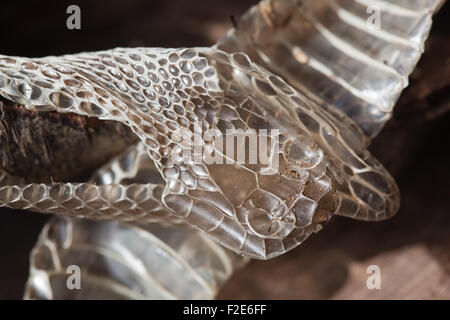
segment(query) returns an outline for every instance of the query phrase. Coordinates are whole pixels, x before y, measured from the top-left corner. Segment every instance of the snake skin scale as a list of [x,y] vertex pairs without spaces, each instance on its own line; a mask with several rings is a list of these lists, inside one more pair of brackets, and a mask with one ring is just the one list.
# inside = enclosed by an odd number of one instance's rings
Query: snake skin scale
[[[8,174],[3,173],[0,201],[9,207],[98,219],[115,219],[123,221],[139,221],[174,216],[206,232],[228,248],[251,257],[268,258],[281,254],[297,245],[313,232],[318,231],[333,213],[369,220],[381,220],[394,214],[398,207],[399,192],[392,178],[368,152],[357,136],[340,122],[286,84],[281,78],[270,74],[251,62],[245,54],[237,53],[231,55],[210,48],[180,49],[154,49],[134,48],[39,59],[0,57],[1,86],[0,93],[4,97],[38,111],[71,112],[104,120],[120,121],[130,127],[141,141],[136,147],[136,152],[145,148],[162,178],[159,184],[113,184],[99,185],[87,183],[28,184],[24,182],[12,183]],[[233,158],[234,164],[199,164],[182,152],[182,128],[193,134],[198,123],[205,128],[215,128],[225,135],[231,129],[279,130],[277,154],[269,154],[270,159],[277,158],[280,170],[273,174],[261,174],[261,166],[240,164]],[[209,147],[218,150],[213,141]]]
[[[376,1],[386,17],[384,29],[361,35],[361,10],[369,1],[328,1],[304,2],[275,0],[262,2],[248,11],[239,22],[239,28],[232,30],[212,48],[119,48],[105,51],[39,58],[0,56],[0,96],[36,112],[69,113],[122,123],[131,129],[140,140],[97,171],[90,181],[79,183],[62,182],[46,183],[32,182],[1,169],[0,180],[0,206],[98,220],[114,220],[143,225],[153,222],[184,223],[202,231],[222,245],[239,254],[260,259],[276,257],[297,246],[313,233],[318,232],[334,214],[369,221],[377,221],[391,217],[398,211],[400,200],[399,191],[392,177],[368,151],[367,146],[389,118],[394,104],[419,58],[431,24],[431,16],[441,1],[399,1]],[[269,141],[271,147],[262,151],[270,164],[240,162],[236,153],[228,157],[220,138],[236,134],[236,141],[247,141],[246,132],[254,132],[256,145],[261,139]],[[245,159],[250,159],[252,143],[243,143]],[[199,136],[205,129],[218,134],[212,137]],[[198,159],[197,149],[209,151]]]

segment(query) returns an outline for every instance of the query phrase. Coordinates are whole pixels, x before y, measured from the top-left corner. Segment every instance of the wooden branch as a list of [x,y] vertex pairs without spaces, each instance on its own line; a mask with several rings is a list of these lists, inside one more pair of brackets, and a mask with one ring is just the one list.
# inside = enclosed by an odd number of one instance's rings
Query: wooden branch
[[118,122],[112,121],[101,121],[96,118],[90,118],[71,113],[45,112],[31,111],[22,106],[3,99],[0,102],[0,166],[8,172],[15,175],[26,177],[27,182],[73,181],[84,177],[112,157],[137,140],[137,138],[128,127]]

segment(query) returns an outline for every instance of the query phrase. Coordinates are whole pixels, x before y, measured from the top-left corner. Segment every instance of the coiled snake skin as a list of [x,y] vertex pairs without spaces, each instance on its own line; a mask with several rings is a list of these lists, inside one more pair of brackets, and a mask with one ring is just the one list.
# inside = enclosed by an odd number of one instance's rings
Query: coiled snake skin
[[[365,41],[359,48],[355,45],[362,35],[338,42],[322,23],[326,21],[337,22],[329,16],[338,14],[341,25],[347,11],[355,14],[366,1],[338,1],[328,7],[329,1],[318,1],[300,6],[294,1],[265,1],[248,12],[238,30],[232,31],[214,47],[170,49],[154,48],[121,48],[105,51],[33,59],[18,57],[0,56],[0,96],[38,112],[54,111],[119,122],[131,128],[140,141],[103,167],[90,182],[76,183],[64,182],[44,183],[32,182],[2,170],[0,180],[0,205],[39,212],[101,220],[108,219],[144,224],[152,221],[183,222],[203,231],[221,244],[237,253],[259,259],[273,258],[295,247],[323,226],[335,214],[363,220],[383,220],[395,214],[399,206],[399,191],[391,176],[366,148],[371,138],[381,129],[419,56],[430,25],[417,31],[417,23],[430,20],[429,8],[420,16],[404,18],[420,44],[401,40],[403,35],[387,36],[387,31],[369,33],[377,42],[370,48]],[[235,155],[225,157],[219,136],[241,135],[249,130],[257,136],[255,142],[267,138],[272,147],[263,151],[270,161],[269,165],[241,163]],[[289,47],[283,40],[305,23],[316,31],[291,37]],[[409,51],[410,61],[396,59],[383,62],[383,56],[402,51]],[[148,181],[121,183],[127,176],[134,177],[145,166]],[[391,18],[400,13],[390,1],[377,1]],[[321,84],[311,68],[330,71]],[[198,134],[212,129],[218,135],[208,139]],[[246,160],[250,157],[251,143],[243,143]],[[336,69],[324,68],[322,60],[328,59]],[[208,151],[198,159],[197,148]],[[319,49],[329,53],[328,57],[316,54]],[[436,8],[440,1],[435,1],[430,7]],[[394,92],[386,97],[382,90]],[[378,89],[381,99],[373,95]],[[411,1],[412,5],[420,6],[418,1]],[[336,76],[344,66],[348,69]],[[346,56],[342,50],[350,50]]]

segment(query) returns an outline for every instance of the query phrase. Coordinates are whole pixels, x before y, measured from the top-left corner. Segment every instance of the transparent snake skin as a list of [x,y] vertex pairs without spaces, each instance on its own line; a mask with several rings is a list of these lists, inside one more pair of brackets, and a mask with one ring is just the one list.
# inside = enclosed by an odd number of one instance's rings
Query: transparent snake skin
[[[172,216],[160,203],[160,198],[156,198],[159,203],[153,203],[148,209],[154,213],[131,223],[112,221],[98,221],[58,216],[50,220],[44,228],[31,254],[30,261],[30,275],[25,288],[24,299],[165,299],[213,299],[221,287],[235,270],[243,266],[248,262],[248,258],[233,253],[200,232],[185,224],[181,224],[182,220]],[[129,147],[98,170],[90,180],[96,184],[122,184],[127,185],[143,181],[157,185],[162,182],[154,164],[148,156],[143,142]],[[67,284],[71,266],[80,266],[80,288],[70,290]]]
[[[0,96],[38,112],[54,111],[120,122],[131,128],[140,141],[97,170],[90,181],[79,183],[64,182],[48,183],[31,182],[0,169],[0,205],[71,217],[53,219],[46,227],[32,255],[31,277],[27,289],[26,298],[63,298],[67,292],[62,290],[64,267],[72,262],[92,267],[92,281],[79,297],[94,297],[95,292],[104,292],[105,296],[136,298],[209,298],[242,260],[227,251],[222,267],[210,262],[224,256],[212,239],[238,254],[259,259],[270,259],[291,250],[320,229],[334,214],[372,222],[392,217],[399,208],[399,190],[390,175],[366,148],[390,117],[393,107],[420,55],[431,24],[431,15],[443,2],[436,0],[369,1],[365,0],[307,1],[271,0],[253,7],[239,20],[237,26],[212,48],[124,48],[56,57],[34,58],[0,56]],[[155,283],[153,268],[143,280],[136,266],[158,264],[162,279],[168,274],[154,256],[147,261],[147,255],[129,270],[123,258],[128,255],[142,255],[142,246],[149,246],[149,256],[159,250],[175,253],[188,260],[197,254],[205,256],[204,246],[197,243],[209,244],[215,250],[207,251],[204,271],[214,284],[203,287],[204,281],[188,272],[179,275],[183,285]],[[268,164],[241,163],[237,154],[224,153],[220,137],[234,135],[243,144],[245,159],[251,158],[251,144],[241,130],[253,130],[256,145],[265,138],[271,145],[262,152],[269,160]],[[367,28],[368,7],[372,5],[381,10],[380,29]],[[191,255],[181,255],[169,240],[193,236],[188,246]],[[92,261],[81,260],[92,244]],[[78,230],[68,243],[65,231]],[[96,276],[104,271],[108,276],[98,283]],[[201,135],[206,129],[218,134],[211,137]],[[188,291],[184,284],[192,285],[199,290]],[[216,268],[224,269],[228,271],[214,275]],[[87,246],[77,252],[79,242]],[[114,221],[88,221],[74,218]],[[208,151],[198,155],[197,149]]]
[[[24,296],[25,299],[189,299],[213,299],[218,290],[234,271],[245,263],[246,259],[235,255],[199,232],[185,228],[165,226],[160,224],[151,224],[140,227],[113,221],[94,221],[86,219],[77,219],[66,217],[54,217],[46,225],[31,255],[31,269]],[[80,288],[71,290],[66,284],[71,273],[70,266],[80,266]]]
[[[160,200],[172,215],[205,232],[231,250],[251,257],[265,259],[277,256],[296,246],[323,225],[334,213],[366,220],[380,220],[391,216],[398,210],[399,194],[396,184],[386,171],[369,153],[351,129],[289,86],[281,79],[253,63],[242,53],[227,54],[212,48],[168,49],[133,48],[38,59],[0,56],[0,95],[34,110],[68,112],[122,122],[130,127],[143,143],[163,180],[162,184],[143,183],[97,185],[93,183],[11,184],[7,173],[3,174],[0,201],[2,205],[35,211],[101,219],[128,221],[159,217],[163,220],[159,210],[151,210]],[[214,139],[196,138],[196,126],[218,130],[222,135],[242,129],[264,130],[278,133],[269,137],[274,147],[266,150],[271,163],[269,167],[238,162],[236,158],[227,157],[228,163],[208,163],[205,152],[199,162],[194,149],[200,146],[220,155],[223,151]],[[182,138],[190,134],[194,137],[190,146]],[[274,161],[279,165],[267,174]],[[245,153],[249,152],[251,143],[246,143]],[[182,152],[190,148],[193,152]]]
[[312,1],[290,0],[265,0],[248,10],[238,22],[238,27],[229,31],[227,35],[220,40],[215,47],[228,52],[241,51],[247,53],[252,61],[264,67],[285,79],[288,83],[329,111],[339,110],[355,121],[369,139],[375,137],[391,117],[393,108],[402,90],[408,85],[408,77],[416,65],[424,49],[424,44],[432,24],[432,15],[443,4],[444,0],[332,0]]

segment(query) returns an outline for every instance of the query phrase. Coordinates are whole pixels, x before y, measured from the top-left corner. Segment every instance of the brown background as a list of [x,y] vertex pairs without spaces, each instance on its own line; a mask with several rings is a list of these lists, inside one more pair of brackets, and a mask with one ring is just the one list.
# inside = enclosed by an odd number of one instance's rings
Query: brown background
[[[378,298],[433,298],[450,299],[450,112],[450,15],[448,3],[436,17],[426,53],[412,77],[410,86],[401,97],[394,118],[370,148],[394,175],[399,184],[402,194],[402,208],[394,219],[379,223],[365,223],[338,217],[332,220],[323,231],[312,237],[304,244],[286,255],[270,261],[254,261],[235,274],[219,294],[219,298],[228,299],[240,298],[297,299],[335,298],[339,299]],[[241,0],[140,1],[136,0],[118,1],[65,1],[59,0],[22,2],[5,0],[0,3],[0,53],[32,57],[106,49],[121,46],[148,46],[171,47],[211,45],[231,27],[229,15],[238,16],[257,1]],[[48,216],[0,208],[0,299],[20,299],[28,272],[28,256]],[[82,10],[82,30],[72,31],[66,29],[66,7],[75,2]],[[382,290],[368,290],[366,286],[366,268],[373,264],[379,265],[382,273]]]

